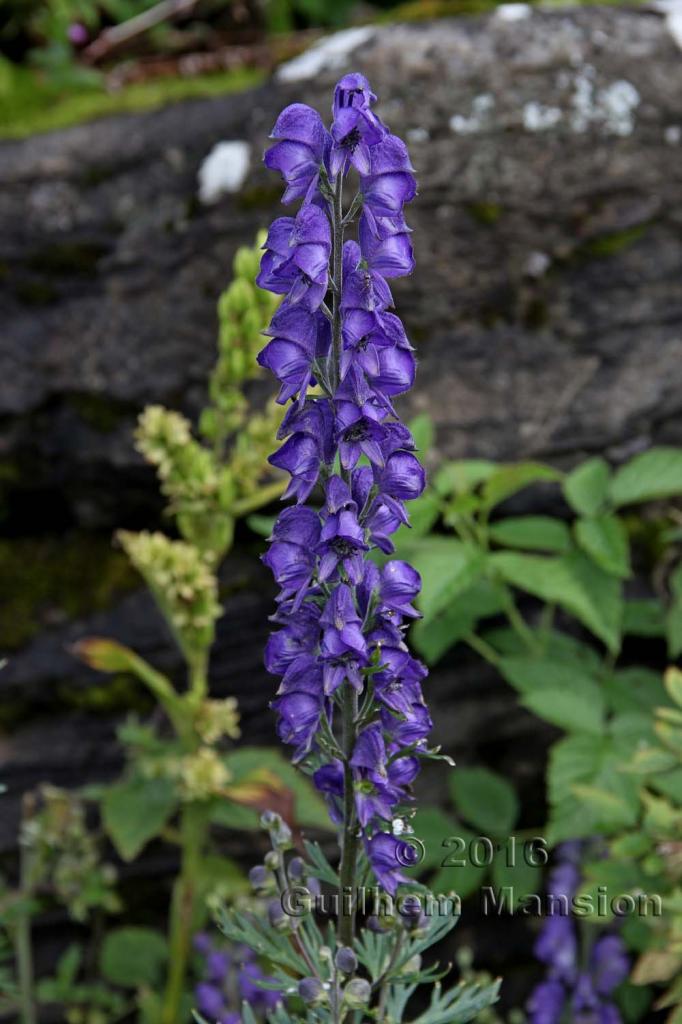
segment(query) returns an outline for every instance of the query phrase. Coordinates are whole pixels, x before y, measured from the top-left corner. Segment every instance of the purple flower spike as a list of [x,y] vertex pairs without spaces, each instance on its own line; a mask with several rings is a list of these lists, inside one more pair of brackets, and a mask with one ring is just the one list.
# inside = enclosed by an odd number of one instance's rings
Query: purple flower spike
[[559,1024],[561,1019],[566,999],[564,988],[558,980],[548,980],[537,985],[528,1001],[527,1008],[529,1014],[530,1024]]
[[[404,561],[387,562],[380,571],[369,557],[373,548],[391,554],[393,533],[409,521],[405,503],[421,495],[426,482],[410,431],[399,420],[392,400],[413,386],[416,362],[402,322],[393,312],[389,280],[409,274],[414,266],[411,232],[402,212],[417,190],[406,146],[387,131],[372,109],[376,98],[362,74],[345,75],[335,89],[330,133],[314,110],[298,103],[286,108],[276,123],[265,163],[281,173],[286,185],[283,201],[304,200],[296,216],[276,219],[268,233],[257,283],[284,298],[266,333],[269,339],[258,359],[279,381],[278,402],[288,406],[277,437],[284,443],[269,461],[290,475],[285,497],[298,502],[278,517],[265,559],[279,587],[274,631],[265,647],[266,668],[281,679],[274,706],[280,738],[293,747],[293,759],[304,764],[325,797],[333,822],[359,829],[372,867],[379,882],[393,894],[403,882],[404,846],[389,831],[392,821],[406,811],[432,723],[420,686],[427,670],[408,651],[404,636],[410,621],[419,615],[413,603],[420,589],[420,575]],[[343,194],[345,176],[355,169],[363,202],[357,237],[344,241],[340,268],[329,264],[353,218]],[[364,709],[344,762],[338,754],[340,721],[355,704]],[[343,789],[352,780],[352,801]],[[343,820],[352,805],[353,821]]]

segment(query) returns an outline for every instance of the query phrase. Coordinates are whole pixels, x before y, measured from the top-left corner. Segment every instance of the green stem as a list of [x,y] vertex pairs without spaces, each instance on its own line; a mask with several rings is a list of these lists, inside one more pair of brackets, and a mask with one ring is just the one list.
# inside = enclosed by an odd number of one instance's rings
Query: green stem
[[535,654],[540,653],[540,647],[534,634],[523,618],[517,608],[513,597],[505,587],[505,612],[512,628],[530,651]]
[[185,990],[193,929],[198,926],[197,901],[197,885],[202,854],[207,832],[207,823],[200,808],[195,804],[190,803],[182,810],[180,825],[182,845],[182,856],[180,873],[174,884],[171,905],[169,931],[169,968],[160,1024],[182,1024],[181,1017],[182,1002]]
[[[28,905],[31,897],[32,852],[24,842],[20,842],[20,879],[21,905],[15,929],[15,952],[17,968],[20,1012],[22,1024],[36,1024],[36,1011],[33,995],[33,964],[31,930],[31,912]],[[26,815],[26,801],[24,805]]]
[[[339,874],[340,880],[340,909],[338,921],[338,941],[339,945],[352,947],[355,933],[355,895],[353,891],[357,858],[358,841],[352,770],[350,762],[355,745],[358,702],[357,693],[347,680],[343,685],[342,702],[342,747],[344,755],[344,770],[343,829],[341,859]],[[346,896],[350,891],[350,912],[346,913]]]
[[241,517],[259,509],[280,497],[285,488],[286,484],[286,480],[278,480],[268,485],[262,487],[254,494],[243,498],[233,504],[231,510],[231,514],[236,518]]
[[500,661],[500,657],[493,647],[473,632],[463,638],[466,643],[487,661],[498,668]]

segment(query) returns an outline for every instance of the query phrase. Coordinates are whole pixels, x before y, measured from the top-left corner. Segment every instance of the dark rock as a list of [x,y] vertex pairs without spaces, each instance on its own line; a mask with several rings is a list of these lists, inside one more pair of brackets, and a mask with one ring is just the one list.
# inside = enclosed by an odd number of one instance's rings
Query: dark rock
[[[397,302],[421,354],[421,375],[409,407],[430,410],[439,424],[438,451],[452,455],[574,457],[579,451],[605,449],[618,455],[656,441],[681,442],[680,271],[682,264],[678,99],[682,86],[680,52],[660,15],[609,8],[533,14],[511,22],[502,15],[375,29],[346,61],[371,76],[389,125],[410,140],[421,194],[410,213],[418,258],[416,276],[395,286]],[[134,414],[148,401],[160,401],[196,412],[214,354],[215,300],[228,279],[232,252],[274,216],[279,189],[257,161],[278,110],[293,98],[319,104],[345,63],[322,59],[320,72],[298,81],[278,82],[244,95],[184,103],[158,112],[112,118],[20,142],[0,143],[1,298],[0,408],[3,424],[0,458],[16,470],[6,490],[10,521],[31,515],[32,494],[43,495],[42,514],[107,527],[144,514],[153,479],[143,474],[129,440]],[[252,146],[252,170],[240,192],[208,208],[197,202],[197,169],[219,140],[247,140]]]

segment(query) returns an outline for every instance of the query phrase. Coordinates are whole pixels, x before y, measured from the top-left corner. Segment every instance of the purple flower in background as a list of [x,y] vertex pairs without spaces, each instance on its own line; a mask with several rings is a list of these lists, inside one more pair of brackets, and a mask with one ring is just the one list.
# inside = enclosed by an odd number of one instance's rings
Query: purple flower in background
[[217,1024],[241,1024],[241,1014],[230,1006],[234,999],[240,1004],[245,1001],[257,1012],[264,1013],[275,1008],[282,998],[282,991],[262,988],[257,982],[271,983],[274,979],[266,975],[259,965],[253,952],[243,947],[229,950],[215,947],[206,933],[197,933],[192,944],[202,960],[202,979],[195,988],[194,996],[197,1008],[206,1019]]
[[630,965],[622,939],[614,933],[602,933],[594,942],[589,953],[586,969],[579,969],[578,938],[575,919],[570,912],[570,902],[577,891],[581,880],[580,861],[584,844],[572,841],[557,848],[558,860],[548,877],[548,904],[550,915],[543,926],[534,948],[535,955],[548,967],[548,978],[535,987],[527,1004],[530,1024],[558,1024],[566,1008],[570,1008],[570,1020],[575,1024],[621,1024],[620,1012],[610,998],[614,991],[627,977]]
[[296,103],[285,108],[279,116],[270,137],[279,141],[264,153],[264,161],[267,167],[280,172],[287,186],[282,200],[285,204],[300,198],[309,201],[314,195],[325,153],[329,145],[329,136],[318,113],[307,105]]
[[[380,571],[370,559],[372,547],[391,553],[393,533],[409,521],[405,503],[421,495],[426,482],[410,432],[399,420],[392,400],[413,386],[416,362],[403,325],[395,313],[388,280],[411,273],[414,263],[411,234],[402,209],[417,192],[406,146],[383,125],[372,108],[376,99],[363,75],[344,75],[334,91],[332,124],[328,133],[315,110],[296,103],[279,116],[264,162],[281,173],[287,186],[283,201],[304,200],[296,216],[276,219],[267,235],[258,283],[285,298],[266,333],[270,339],[258,358],[280,382],[278,401],[288,405],[278,436],[284,443],[269,461],[291,476],[285,495],[298,503],[280,514],[265,559],[279,588],[274,631],[266,647],[266,667],[282,679],[274,702],[280,736],[307,769],[327,801],[333,820],[345,828],[360,828],[366,854],[378,880],[392,893],[404,882],[405,846],[390,833],[392,820],[407,806],[432,724],[420,687],[427,669],[409,654],[403,634],[417,614],[420,575],[405,561],[388,562]],[[356,238],[346,238],[358,204],[345,211],[342,192],[345,176],[357,171],[362,210]],[[341,719],[352,727],[339,736]],[[344,789],[352,784],[352,802]]]
[[69,24],[67,31],[67,37],[69,42],[75,47],[82,47],[86,45],[89,39],[89,32],[84,24],[77,22]]

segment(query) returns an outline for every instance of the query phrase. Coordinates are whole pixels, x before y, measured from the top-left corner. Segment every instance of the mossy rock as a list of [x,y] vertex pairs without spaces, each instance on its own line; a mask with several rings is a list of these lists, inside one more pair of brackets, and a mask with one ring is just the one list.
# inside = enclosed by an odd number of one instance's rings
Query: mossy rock
[[5,593],[9,595],[0,610],[0,647],[6,650],[18,649],[43,628],[106,608],[115,597],[137,585],[138,581],[123,553],[113,549],[107,537],[74,534],[66,538],[20,538],[0,541],[0,572]]

